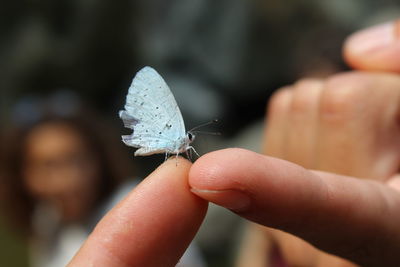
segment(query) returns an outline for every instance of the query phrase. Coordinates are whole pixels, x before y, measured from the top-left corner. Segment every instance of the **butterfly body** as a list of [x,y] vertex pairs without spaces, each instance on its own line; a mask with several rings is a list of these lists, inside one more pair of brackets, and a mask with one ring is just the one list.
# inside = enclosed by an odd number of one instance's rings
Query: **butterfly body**
[[127,95],[125,109],[119,112],[119,116],[123,120],[125,127],[132,129],[133,131],[131,135],[123,135],[122,140],[126,145],[138,148],[135,153],[135,156],[145,156],[159,153],[172,154],[179,154],[194,148],[189,145],[194,140],[194,136],[191,132],[186,133],[183,119],[178,106],[168,86],[163,79],[155,70],[150,67],[145,67],[137,73],[132,82]]

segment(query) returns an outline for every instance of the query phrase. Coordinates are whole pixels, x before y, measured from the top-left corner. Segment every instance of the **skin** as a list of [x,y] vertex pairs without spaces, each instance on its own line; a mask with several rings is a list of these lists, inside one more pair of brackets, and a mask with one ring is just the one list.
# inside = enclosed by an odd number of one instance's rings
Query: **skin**
[[[368,72],[356,71],[334,75],[325,79],[303,79],[278,91],[270,101],[267,120],[266,139],[264,150],[266,154],[288,160],[309,169],[317,169],[385,182],[397,172],[399,159],[399,128],[396,122],[399,94],[399,76],[393,73],[384,73],[380,70],[390,70],[395,73],[399,68],[393,66],[400,55],[397,51],[396,40],[400,35],[398,23],[381,25],[354,35],[345,43],[344,54],[348,62],[357,68],[366,69],[370,66],[376,67]],[[273,246],[278,246],[289,265],[302,266],[355,266],[337,257],[324,253],[298,238],[283,232],[251,225],[248,236],[263,232],[266,237],[261,247],[266,251]],[[381,40],[393,40],[394,43],[379,44],[375,42],[377,38]],[[387,53],[391,54],[392,61],[387,61]],[[265,266],[267,260],[256,266]],[[368,38],[373,40],[368,44]],[[378,46],[372,47],[371,43]]]
[[183,158],[178,158],[178,167],[174,156],[152,173],[141,183],[121,202],[115,207],[103,218],[75,257],[68,266],[105,266],[109,267],[116,266],[120,267],[131,266],[175,266],[194,237],[202,222],[207,210],[207,202],[191,193],[188,183],[188,175],[191,163]]
[[97,191],[92,189],[97,187],[96,186],[100,177],[100,167],[95,155],[90,151],[85,142],[77,131],[66,124],[60,123],[49,123],[35,127],[28,135],[26,141],[26,149],[23,172],[23,178],[28,191],[38,200],[51,205],[59,211],[61,216],[64,221],[78,221],[84,218],[91,210],[95,202]]
[[[204,155],[191,166],[187,161],[180,159],[177,168],[174,160],[166,161],[103,219],[72,261],[69,266],[174,266],[196,232],[204,217],[207,200],[227,208],[247,219],[258,224],[279,229],[300,237],[319,249],[364,266],[399,266],[398,252],[400,248],[400,180],[396,175],[399,159],[398,122],[400,82],[398,76],[400,42],[393,38],[393,43],[376,45],[377,38],[369,33],[369,38],[364,31],[363,36],[353,35],[346,42],[344,55],[351,65],[368,72],[354,72],[337,75],[326,80],[304,80],[277,93],[271,103],[269,129],[266,133],[268,140],[266,149],[268,153],[287,158],[299,164],[241,149],[225,149]],[[304,265],[301,258],[295,259],[294,266],[322,266],[319,254],[311,252],[309,265]],[[325,266],[343,266],[350,263],[340,259],[339,262],[328,262]],[[338,172],[344,175],[306,169],[310,167]],[[398,22],[387,33],[397,35]],[[365,42],[375,43],[374,47],[365,48]],[[304,97],[311,91],[311,99]],[[293,122],[289,127],[284,120]],[[293,248],[303,249],[302,244]]]
[[[396,121],[399,108],[398,103],[400,96],[400,79],[397,75],[378,73],[350,72],[333,76],[325,80],[305,79],[278,92],[271,101],[269,108],[270,125],[266,130],[266,139],[265,150],[268,155],[285,159],[298,164],[308,169],[324,170],[383,182],[387,182],[390,177],[396,174],[400,158],[399,127]],[[277,244],[289,264],[301,266],[354,266],[354,265],[329,255],[320,252],[300,239],[282,232],[268,229],[263,229],[273,244]],[[286,118],[283,122],[275,123],[282,117]]]

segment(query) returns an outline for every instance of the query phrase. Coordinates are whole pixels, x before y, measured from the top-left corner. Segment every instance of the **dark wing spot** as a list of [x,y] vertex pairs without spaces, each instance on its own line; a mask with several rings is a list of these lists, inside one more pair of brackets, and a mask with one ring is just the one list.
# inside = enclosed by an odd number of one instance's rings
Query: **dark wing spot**
[[159,132],[159,134],[162,134],[162,132]]

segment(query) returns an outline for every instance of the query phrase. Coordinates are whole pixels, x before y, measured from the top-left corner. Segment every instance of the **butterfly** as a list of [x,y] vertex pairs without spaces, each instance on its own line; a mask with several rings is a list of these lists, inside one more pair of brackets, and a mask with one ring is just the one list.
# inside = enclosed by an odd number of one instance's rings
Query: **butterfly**
[[145,156],[160,153],[165,153],[166,159],[170,153],[178,155],[184,152],[189,156],[188,151],[192,150],[198,155],[195,149],[190,144],[195,140],[195,135],[190,131],[186,132],[182,115],[174,97],[167,84],[157,71],[152,68],[147,66],[142,69],[136,74],[128,91],[126,99],[125,109],[119,112],[119,116],[123,121],[125,127],[133,130],[132,135],[123,135],[122,140],[126,145],[137,148],[134,154],[136,156]]

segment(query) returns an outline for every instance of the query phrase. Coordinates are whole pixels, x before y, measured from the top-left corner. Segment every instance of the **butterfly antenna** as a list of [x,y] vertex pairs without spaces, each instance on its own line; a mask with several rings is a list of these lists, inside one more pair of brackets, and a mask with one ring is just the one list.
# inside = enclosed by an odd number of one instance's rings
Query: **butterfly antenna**
[[191,133],[198,134],[203,134],[212,135],[219,136],[222,134],[219,132],[215,132],[199,131],[190,131]]
[[218,119],[214,119],[210,121],[199,125],[195,127],[190,130],[189,131],[189,132],[193,132],[193,130],[198,129],[205,126],[215,123],[218,123]]

